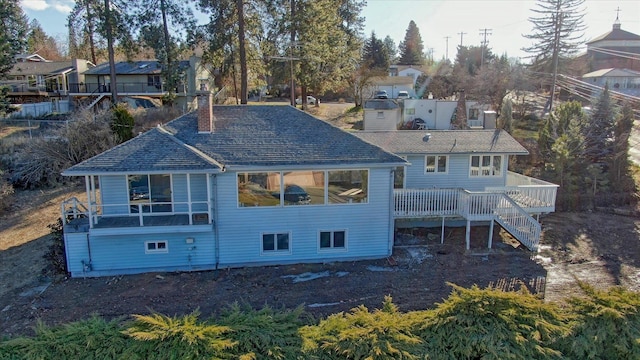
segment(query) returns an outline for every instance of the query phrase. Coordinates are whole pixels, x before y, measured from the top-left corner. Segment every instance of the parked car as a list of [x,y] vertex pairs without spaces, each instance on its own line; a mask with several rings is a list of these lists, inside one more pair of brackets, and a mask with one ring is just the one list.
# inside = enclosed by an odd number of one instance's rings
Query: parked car
[[286,185],[284,192],[284,200],[287,202],[297,204],[310,204],[311,198],[305,190],[301,187],[297,185]]
[[407,91],[399,91],[397,95],[397,99],[402,99],[402,100],[411,98],[410,97],[409,94]]
[[387,90],[380,90],[375,93],[375,98],[378,99],[388,99],[388,95],[386,91]]
[[[309,95],[308,97],[307,95],[307,104],[314,105],[316,104],[316,101],[319,105],[320,101],[320,100],[315,98],[315,97]],[[302,100],[301,97],[298,97],[295,102],[298,105],[302,104]]]

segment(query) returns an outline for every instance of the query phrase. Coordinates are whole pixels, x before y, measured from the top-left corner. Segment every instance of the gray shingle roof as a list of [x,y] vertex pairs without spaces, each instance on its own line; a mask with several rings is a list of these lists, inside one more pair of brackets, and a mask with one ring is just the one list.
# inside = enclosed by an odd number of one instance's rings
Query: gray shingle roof
[[[161,74],[161,66],[158,61],[152,60],[144,60],[146,61],[120,62],[115,63],[116,74],[121,75],[150,74]],[[85,75],[109,75],[110,71],[109,62],[103,63],[85,72]]]
[[175,141],[168,135],[157,129],[153,129],[127,142],[119,145],[96,156],[78,164],[64,171],[62,175],[82,175],[106,173],[162,172],[179,171],[189,170],[194,171],[210,169],[216,167],[184,146]]
[[[431,130],[427,131],[411,130],[387,131],[366,131],[354,133],[360,138],[370,143],[381,147],[390,152],[401,155],[409,154],[484,153],[517,154],[529,154],[526,149],[505,131],[496,129],[497,130],[451,130],[439,131]],[[426,142],[427,134],[432,134]]]
[[586,44],[591,44],[600,41],[606,40],[627,41],[640,40],[640,35],[635,34],[618,28],[613,28],[612,30],[594,39],[587,42]]
[[[129,141],[66,170],[64,175],[80,175],[101,172],[179,171],[184,170],[219,169],[218,163],[228,169],[255,167],[273,167],[365,165],[397,165],[405,161],[377,146],[363,141],[353,135],[290,106],[214,106],[215,122],[215,133],[197,133],[197,119],[195,111],[165,124],[164,129],[174,135],[164,133],[159,129],[152,130]],[[194,151],[188,148],[193,147],[202,153]]]
[[[161,74],[162,66],[157,60],[143,60],[139,61],[130,61],[132,62],[124,61],[115,63],[116,70],[116,74],[123,75],[133,75],[156,74]],[[110,75],[110,67],[108,62],[100,64],[93,68],[85,72],[85,75]],[[184,69],[189,67],[189,61],[178,61],[178,68]]]
[[14,64],[8,75],[16,76],[21,75],[36,75],[57,74],[61,74],[73,70],[73,65],[71,61],[61,61],[57,62],[21,62]]

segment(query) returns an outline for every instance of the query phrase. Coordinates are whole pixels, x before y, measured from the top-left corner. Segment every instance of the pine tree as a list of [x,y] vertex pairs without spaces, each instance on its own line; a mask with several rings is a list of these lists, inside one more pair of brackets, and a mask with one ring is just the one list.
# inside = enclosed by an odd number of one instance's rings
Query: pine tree
[[400,54],[399,65],[423,65],[425,60],[423,53],[424,47],[419,30],[415,22],[411,20],[407,29],[404,40],[399,46]]
[[388,35],[384,38],[383,42],[387,52],[387,54],[389,57],[389,64],[394,63],[398,52],[396,45],[393,39]]
[[28,53],[36,53],[46,59],[54,61],[62,59],[62,55],[60,54],[56,40],[52,37],[46,34],[37,20],[33,19],[29,25],[29,32],[27,40]]
[[633,182],[628,181],[629,167],[630,166],[628,156],[630,135],[633,127],[634,119],[633,109],[629,103],[625,103],[622,110],[615,123],[614,134],[613,153],[611,159],[610,173],[612,185],[617,189],[624,191],[633,191]]
[[533,45],[522,49],[530,54],[532,61],[532,69],[535,71],[554,74],[551,86],[551,95],[549,103],[549,110],[552,110],[557,74],[563,66],[563,64],[577,52],[579,47],[583,42],[583,32],[585,28],[583,23],[584,11],[582,7],[584,0],[537,0],[537,7],[533,10],[535,17],[528,18],[533,26],[532,33],[523,36],[533,41]]
[[390,64],[386,46],[380,39],[376,37],[375,32],[372,31],[370,38],[365,41],[363,51],[363,65],[372,70],[375,69],[380,69],[385,72],[388,70]]
[[[162,65],[165,85],[165,90],[172,94],[176,91],[179,80],[178,58],[181,46],[187,46],[194,38],[194,30],[196,26],[195,18],[191,9],[186,3],[173,0],[159,0],[159,4],[156,0],[145,0],[136,3],[135,12],[135,18],[141,31],[142,38],[147,45],[154,49],[155,55]],[[172,31],[173,37],[170,33],[170,25],[172,29],[179,28],[187,30],[181,33]]]
[[506,99],[503,103],[500,115],[500,120],[502,129],[511,134],[513,130],[513,124],[512,107],[513,109],[512,103],[510,99]]
[[[3,26],[0,26],[0,79],[3,79],[13,66],[15,62],[15,56],[24,50],[26,46],[25,41],[28,27],[26,17],[23,13],[18,0],[0,0],[0,22]],[[7,99],[8,88],[3,86],[0,89],[0,117],[12,111],[12,109]]]
[[6,74],[12,67],[15,61],[15,56],[25,50],[26,43],[25,41],[28,28],[27,19],[21,8],[19,0],[0,0],[0,18],[2,25],[0,28],[0,78],[4,78]]
[[608,87],[606,84],[605,87],[593,106],[590,120],[583,129],[583,135],[586,141],[586,156],[594,163],[604,163],[609,160],[614,151],[613,147],[615,110],[612,103]]

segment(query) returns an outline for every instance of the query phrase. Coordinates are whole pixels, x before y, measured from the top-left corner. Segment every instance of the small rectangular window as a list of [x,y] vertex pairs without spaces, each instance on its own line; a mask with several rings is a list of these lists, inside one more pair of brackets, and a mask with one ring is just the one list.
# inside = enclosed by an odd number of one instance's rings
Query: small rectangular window
[[502,155],[474,155],[471,156],[470,171],[470,176],[475,177],[485,177],[502,176]]
[[168,253],[168,242],[164,240],[162,241],[145,241],[145,253],[147,254],[158,253]]
[[337,249],[346,250],[346,233],[343,229],[339,231],[321,231],[319,238],[319,246],[320,250],[326,250]]
[[425,158],[425,173],[447,173],[448,157],[443,155],[426,155]]
[[383,111],[378,111],[377,114],[377,119],[383,119],[385,118],[384,113]]
[[262,235],[262,254],[275,253],[286,253],[290,252],[290,233],[266,233]]

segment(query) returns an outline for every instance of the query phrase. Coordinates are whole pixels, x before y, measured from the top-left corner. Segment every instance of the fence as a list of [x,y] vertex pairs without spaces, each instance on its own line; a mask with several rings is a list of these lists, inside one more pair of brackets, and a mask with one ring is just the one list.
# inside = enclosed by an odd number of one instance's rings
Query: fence
[[49,102],[34,103],[24,104],[18,104],[16,105],[19,110],[14,112],[10,114],[11,117],[30,118],[40,117],[48,114],[55,113],[68,113],[70,110],[70,105],[69,100],[56,100]]

